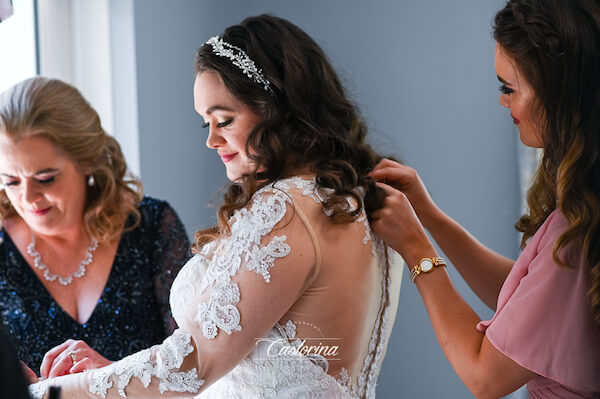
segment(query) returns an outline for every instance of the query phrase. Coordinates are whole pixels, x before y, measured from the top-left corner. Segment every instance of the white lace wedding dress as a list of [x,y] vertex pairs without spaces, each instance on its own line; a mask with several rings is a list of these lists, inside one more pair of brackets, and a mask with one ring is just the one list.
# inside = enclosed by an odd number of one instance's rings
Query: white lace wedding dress
[[314,179],[295,177],[276,182],[258,191],[248,206],[236,212],[230,221],[231,232],[227,237],[208,244],[183,267],[171,289],[171,308],[179,329],[161,344],[129,356],[104,368],[45,381],[29,386],[34,398],[42,398],[49,385],[61,385],[61,399],[82,398],[156,398],[374,398],[376,382],[395,315],[402,270],[402,264],[392,264],[393,253],[371,234],[364,210],[355,223],[335,225],[322,206],[328,190],[317,190]]

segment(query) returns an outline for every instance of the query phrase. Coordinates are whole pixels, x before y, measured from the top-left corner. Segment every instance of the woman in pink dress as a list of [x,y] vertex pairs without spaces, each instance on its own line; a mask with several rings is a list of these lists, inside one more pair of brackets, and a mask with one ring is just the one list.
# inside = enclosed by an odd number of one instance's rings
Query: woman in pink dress
[[[501,84],[500,104],[508,108],[525,145],[543,149],[543,157],[528,196],[528,213],[522,216],[515,227],[523,233],[524,252],[515,263],[485,247],[435,205],[414,169],[387,160],[382,161],[372,174],[388,193],[385,207],[373,216],[377,219],[372,225],[378,236],[403,255],[426,307],[441,347],[458,375],[476,397],[491,398],[506,395],[527,383],[531,398],[600,398],[600,78],[600,2],[596,0],[510,0],[495,18],[494,35],[496,40],[495,69]],[[492,320],[482,322],[454,288],[434,247],[425,234],[425,227],[476,294],[496,312]]]

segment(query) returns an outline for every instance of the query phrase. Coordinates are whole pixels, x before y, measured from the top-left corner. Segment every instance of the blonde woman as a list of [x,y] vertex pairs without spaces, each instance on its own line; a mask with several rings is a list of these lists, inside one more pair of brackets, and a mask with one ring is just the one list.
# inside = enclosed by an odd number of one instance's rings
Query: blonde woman
[[16,84],[0,96],[0,243],[0,305],[1,321],[16,347],[20,358],[43,377],[57,376],[102,366],[145,347],[162,341],[175,327],[168,306],[168,293],[173,279],[188,256],[188,243],[184,229],[175,212],[166,202],[142,196],[140,182],[127,174],[127,167],[118,143],[103,130],[98,115],[75,88],[58,80],[36,77]]

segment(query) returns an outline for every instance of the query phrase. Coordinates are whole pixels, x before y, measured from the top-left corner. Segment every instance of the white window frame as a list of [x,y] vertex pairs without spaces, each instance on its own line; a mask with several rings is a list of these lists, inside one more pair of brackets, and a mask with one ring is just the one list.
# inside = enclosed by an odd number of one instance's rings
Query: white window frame
[[22,80],[38,75],[38,67],[36,35],[36,31],[35,0],[15,0],[12,4],[10,0],[0,0],[3,9],[9,10],[11,6],[13,13],[0,23],[0,73],[2,73],[2,78],[0,84],[0,93]]
[[112,94],[111,81],[111,64],[108,0],[81,1],[77,0],[38,0],[38,11],[40,75],[61,79],[77,87],[99,113],[104,127],[108,132],[113,130]]
[[37,0],[39,57],[40,75],[63,80],[78,88],[82,94],[99,114],[103,127],[107,133],[114,135],[120,144],[127,160],[130,171],[139,176],[140,172],[140,165],[137,111],[137,94],[135,64],[135,47],[133,17],[133,0]]

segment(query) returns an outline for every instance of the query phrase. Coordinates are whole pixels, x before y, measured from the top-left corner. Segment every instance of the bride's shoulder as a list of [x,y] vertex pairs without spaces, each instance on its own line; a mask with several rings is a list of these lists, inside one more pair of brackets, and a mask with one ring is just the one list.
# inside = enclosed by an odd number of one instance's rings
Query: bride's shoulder
[[287,219],[282,216],[287,213],[290,218],[295,214],[294,210],[299,208],[310,213],[315,209],[322,210],[322,204],[326,197],[326,193],[317,186],[314,176],[306,175],[300,175],[274,181],[267,184],[255,192],[251,200],[245,207],[235,212],[232,221],[240,221],[246,218],[256,219],[258,216],[270,219]]
[[260,191],[269,193],[285,195],[295,202],[300,201],[309,200],[314,203],[319,205],[327,199],[329,189],[325,188],[321,188],[317,185],[315,175],[298,175],[275,181],[263,187]]

